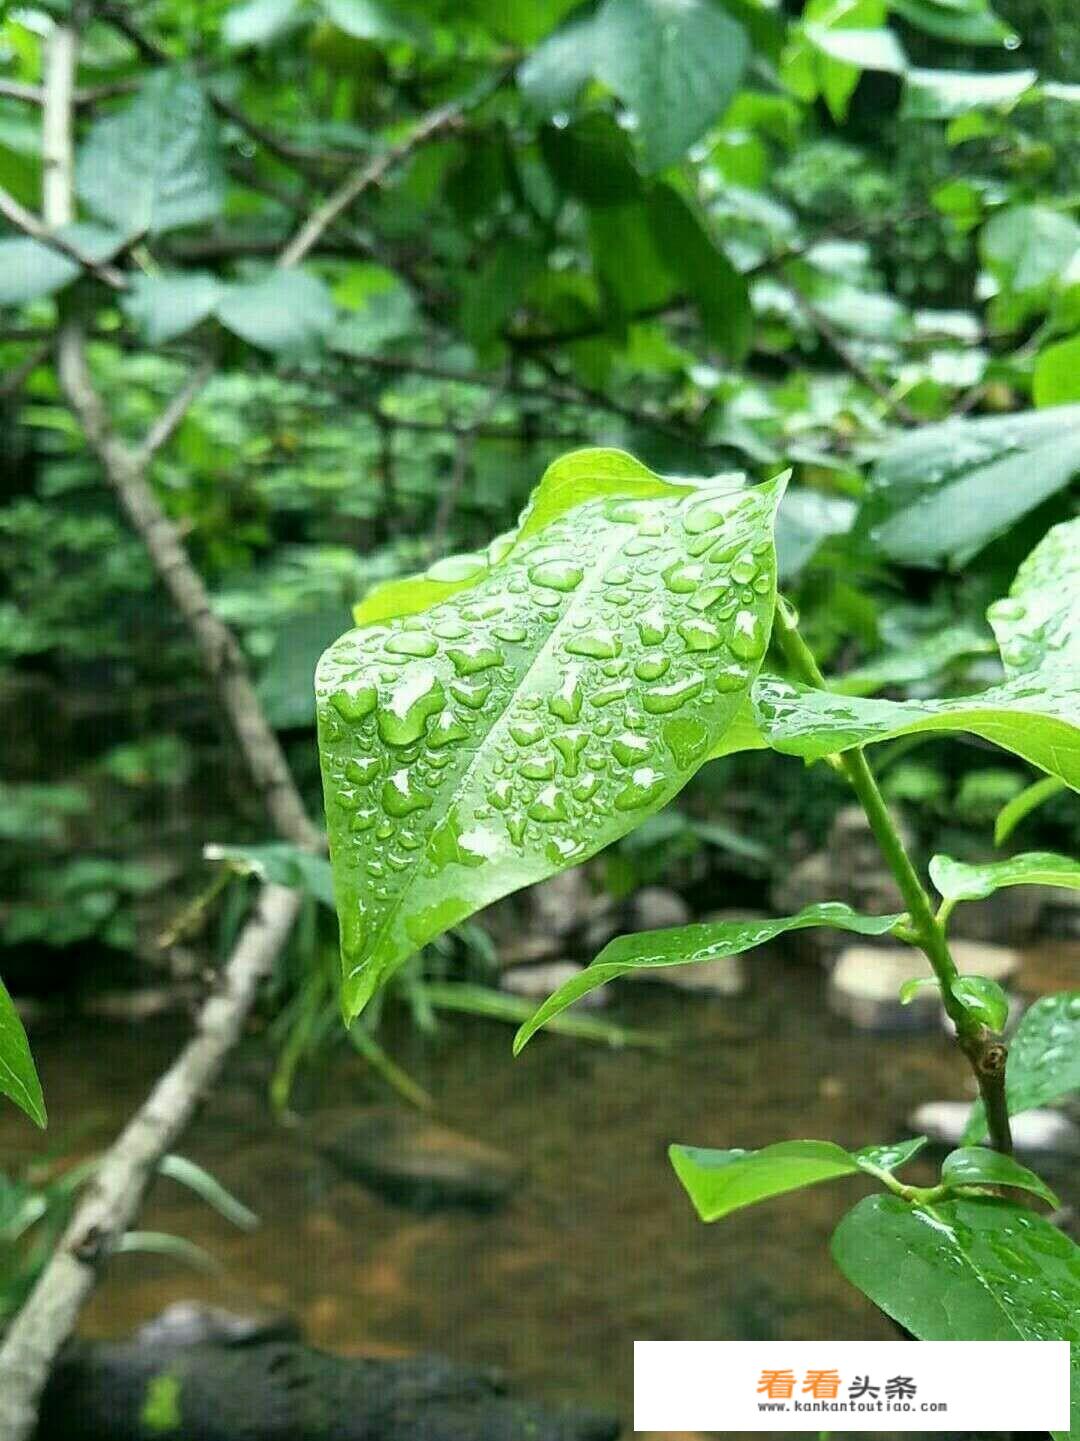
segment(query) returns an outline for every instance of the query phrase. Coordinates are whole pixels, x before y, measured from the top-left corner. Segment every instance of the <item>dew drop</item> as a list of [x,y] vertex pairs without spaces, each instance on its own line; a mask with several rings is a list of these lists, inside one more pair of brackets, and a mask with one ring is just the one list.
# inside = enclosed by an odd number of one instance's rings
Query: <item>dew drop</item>
[[447,653],[458,674],[462,676],[469,676],[502,664],[504,657],[500,650],[481,641],[474,641],[462,646],[448,649]]
[[702,618],[683,621],[678,625],[678,630],[688,650],[692,652],[708,652],[718,649],[723,641],[717,627],[707,620]]
[[529,578],[534,584],[565,593],[572,591],[579,585],[583,577],[583,572],[580,567],[563,561],[553,560],[533,565],[528,572]]
[[574,729],[553,737],[552,743],[562,758],[564,772],[569,778],[578,775],[580,754],[589,739],[589,733],[580,729]]
[[467,739],[470,733],[467,727],[450,711],[446,710],[438,718],[428,732],[427,743],[431,748],[440,749]]
[[570,654],[597,659],[611,659],[617,657],[621,648],[618,637],[606,627],[594,626],[589,629],[570,637],[567,643],[567,649]]
[[730,571],[732,579],[737,585],[749,585],[755,578],[757,574],[757,564],[750,552],[744,552],[731,564]]
[[705,567],[699,563],[690,563],[680,560],[667,567],[662,573],[663,582],[671,592],[678,594],[689,594],[698,589],[706,577]]
[[473,681],[459,680],[450,683],[450,692],[452,697],[471,710],[479,710],[484,706],[491,692],[491,681]]
[[419,670],[400,679],[390,694],[389,698],[379,709],[377,721],[380,736],[385,743],[398,747],[410,745],[422,737],[428,719],[442,710],[445,703],[445,696],[439,679],[432,671]]
[[567,816],[565,799],[556,785],[547,785],[536,797],[528,808],[528,815],[533,819],[546,823],[552,823],[565,820]]
[[416,811],[430,808],[432,801],[430,796],[413,785],[408,768],[401,768],[390,776],[384,783],[381,793],[381,803],[387,815],[397,818],[404,817]]
[[764,635],[758,617],[750,610],[741,610],[736,615],[733,629],[729,644],[733,655],[744,660],[754,660],[761,656],[765,647]]
[[550,755],[539,754],[528,757],[519,764],[518,769],[520,776],[530,780],[549,780],[554,777],[556,765],[554,757]]
[[516,721],[509,725],[509,732],[514,741],[521,746],[535,745],[543,739],[544,733],[544,728],[537,720],[530,718]]
[[627,767],[639,764],[648,756],[652,748],[651,742],[645,737],[628,731],[620,734],[612,743],[612,753],[619,763]]
[[435,655],[438,649],[437,642],[424,632],[404,631],[391,637],[385,644],[386,651],[391,654],[416,658],[429,658]]
[[664,686],[652,687],[644,696],[644,709],[651,714],[670,714],[701,694],[704,687],[704,680],[702,676],[695,674],[672,682]]
[[364,785],[368,784],[379,770],[379,760],[374,757],[363,757],[350,760],[345,764],[344,773],[347,779],[355,784]]
[[644,613],[638,621],[638,631],[642,644],[648,646],[655,646],[663,642],[669,632],[669,627],[663,611],[659,606],[654,606]]
[[661,797],[664,787],[664,776],[649,766],[641,766],[633,772],[628,783],[616,796],[614,802],[616,808],[623,811],[638,809],[655,803]]
[[350,722],[359,721],[374,711],[377,701],[376,689],[373,685],[365,683],[358,686],[335,692],[331,698],[331,703],[343,719]]
[[580,671],[575,667],[571,667],[564,673],[557,692],[548,699],[548,709],[559,719],[571,724],[579,718],[582,706],[582,691],[580,683]]
[[636,676],[641,680],[650,681],[658,679],[664,675],[670,666],[670,658],[660,651],[651,651],[645,653],[635,665],[634,670]]

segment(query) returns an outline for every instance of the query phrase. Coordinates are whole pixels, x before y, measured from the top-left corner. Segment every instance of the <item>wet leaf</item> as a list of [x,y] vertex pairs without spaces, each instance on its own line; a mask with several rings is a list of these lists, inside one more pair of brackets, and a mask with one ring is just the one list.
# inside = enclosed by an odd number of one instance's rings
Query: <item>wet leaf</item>
[[923,1144],[925,1137],[888,1147],[872,1147],[853,1153],[831,1142],[810,1140],[783,1141],[757,1150],[715,1150],[677,1145],[669,1147],[670,1161],[701,1219],[709,1223],[757,1202],[825,1181],[866,1171],[868,1162],[881,1170],[891,1170],[907,1162]]
[[1009,1010],[1008,996],[1000,985],[992,979],[977,975],[962,975],[953,980],[950,988],[953,995],[970,1015],[994,1032],[1003,1032],[1008,1020]]
[[517,1054],[538,1029],[582,996],[613,979],[634,970],[697,964],[739,954],[791,931],[822,925],[866,935],[886,935],[901,918],[898,914],[876,917],[860,915],[844,903],[828,902],[809,906],[794,916],[765,920],[701,923],[617,937],[604,948],[589,967],[568,981],[546,1000],[517,1035],[514,1049]]
[[856,528],[893,560],[927,567],[944,558],[958,565],[1066,485],[1080,469],[1080,405],[1051,407],[1022,415],[946,421],[904,437],[882,456],[874,469]]
[[937,855],[930,861],[930,875],[940,894],[947,900],[958,901],[984,899],[1003,887],[1025,884],[1056,886],[1080,890],[1080,862],[1048,852],[1029,852],[1000,861],[981,864],[967,864],[943,855]]
[[744,700],[766,647],[775,603],[774,514],[785,480],[743,490],[729,476],[718,483],[667,482],[616,451],[571,455],[550,468],[514,534],[487,552],[395,588],[372,597],[380,620],[344,635],[323,656],[316,677],[321,758],[345,970],[344,1009],[353,1017],[408,955],[485,904],[587,858],[667,803],[702,764]]
[[947,1156],[942,1165],[941,1182],[952,1189],[968,1186],[1005,1186],[1022,1189],[1038,1196],[1055,1209],[1060,1203],[1054,1193],[1038,1175],[1012,1158],[990,1148],[973,1146],[956,1149]]
[[[1006,1096],[1009,1112],[1013,1115],[1048,1104],[1080,1091],[1080,991],[1059,993],[1039,999],[1025,1014],[1010,1044],[1006,1072]],[[980,1141],[986,1134],[985,1114],[981,1101],[974,1107],[963,1137],[965,1143]]]
[[1047,776],[1027,787],[1004,806],[996,818],[994,840],[997,846],[1004,844],[1027,816],[1040,807],[1048,800],[1067,789],[1063,781],[1054,776]]
[[960,1197],[920,1208],[891,1195],[876,1195],[863,1199],[841,1222],[833,1236],[832,1253],[843,1275],[885,1312],[920,1340],[1067,1340],[1072,1342],[1072,1430],[1053,1433],[1061,1441],[1080,1430],[1080,1250],[1068,1237],[1040,1217],[1000,1199]]
[[44,1128],[47,1122],[43,1095],[22,1022],[6,989],[0,981],[0,1092],[6,1095],[40,1127]]
[[1080,518],[1053,527],[1020,566],[1008,596],[992,604],[987,613],[1001,652],[1003,664],[1010,675],[1043,673],[1061,667],[1075,673],[1080,666],[1080,626],[1076,625],[1080,608]]

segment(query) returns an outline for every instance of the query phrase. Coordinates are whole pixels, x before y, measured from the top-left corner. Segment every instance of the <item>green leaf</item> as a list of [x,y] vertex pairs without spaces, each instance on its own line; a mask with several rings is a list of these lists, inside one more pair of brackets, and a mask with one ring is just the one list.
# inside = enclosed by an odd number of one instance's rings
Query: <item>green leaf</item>
[[345,1009],[352,1017],[410,953],[491,901],[587,858],[668,802],[705,760],[747,695],[768,640],[775,599],[774,513],[787,477],[753,488],[665,481],[615,451],[571,456],[550,468],[515,535],[469,565],[473,576],[446,581],[447,598],[432,603],[432,580],[422,579],[417,602],[401,587],[401,614],[345,635],[323,655],[316,677],[321,758],[345,968]]
[[654,173],[676,163],[725,109],[736,90],[749,54],[749,43],[743,27],[712,0],[606,0],[594,23],[595,73],[636,115],[647,167]]
[[875,1195],[863,1199],[841,1222],[833,1236],[831,1251],[842,1273],[888,1315],[921,1340],[1069,1340],[1072,1344],[1072,1431],[1054,1433],[1062,1441],[1080,1431],[1080,1247],[1041,1217],[1000,1199],[956,1198],[925,1207],[912,1206],[893,1195]]
[[265,45],[272,42],[293,27],[301,19],[301,0],[248,0],[230,8],[224,17],[222,31],[226,44],[233,49]]
[[909,1005],[922,994],[931,990],[940,993],[940,984],[935,975],[930,977],[911,977],[901,985],[898,996],[902,1005]]
[[833,27],[810,22],[804,26],[804,33],[813,45],[825,55],[864,70],[875,70],[903,75],[908,67],[907,58],[894,33],[887,28],[857,28]]
[[1026,817],[1054,796],[1067,789],[1066,784],[1057,776],[1047,776],[1027,787],[1004,806],[996,817],[994,841],[997,846],[1004,844]]
[[846,1175],[858,1174],[859,1168],[849,1152],[829,1141],[796,1140],[774,1144],[757,1151],[735,1150],[714,1150],[676,1145],[669,1147],[669,1156],[673,1167],[702,1221],[713,1222],[735,1211],[763,1200]]
[[985,0],[889,0],[889,9],[910,24],[938,38],[966,45],[999,45],[1005,42],[1014,42],[1017,38],[1011,28],[995,15]]
[[710,231],[706,217],[671,185],[662,184],[655,187],[647,202],[656,245],[666,264],[698,306],[708,337],[734,361],[741,360],[749,349],[752,338],[753,320],[747,283],[719,246]]
[[949,420],[905,436],[881,457],[872,472],[857,528],[892,560],[927,567],[942,558],[960,565],[1071,480],[1080,469],[1080,405],[1051,408],[1015,416]]
[[[52,247],[27,236],[0,240],[0,305],[19,305],[54,293],[75,280],[82,270],[77,263]],[[76,223],[59,229],[57,234],[71,244],[88,259],[100,262],[110,259],[123,245],[123,237],[112,230],[90,223]]]
[[1063,672],[1050,672],[1036,683],[1019,677],[972,696],[898,702],[874,698],[852,697],[792,684],[773,677],[762,677],[753,688],[755,726],[764,743],[779,751],[813,761],[857,747],[920,733],[970,732],[1020,756],[1061,779],[1073,789],[1080,789],[1080,683]]
[[962,863],[944,855],[935,855],[930,863],[930,875],[940,894],[947,900],[958,901],[984,899],[1003,887],[1025,884],[1057,886],[1080,890],[1080,863],[1067,857],[1047,852],[1029,852],[1000,861],[977,864]]
[[1038,76],[1034,69],[991,73],[920,69],[910,69],[907,74],[901,114],[908,119],[949,119],[966,114],[981,107],[999,107],[1013,104],[1036,83]]
[[952,1189],[969,1186],[1007,1186],[1028,1191],[1044,1200],[1055,1209],[1060,1205],[1058,1198],[1040,1177],[1011,1157],[992,1149],[972,1146],[955,1149],[943,1161],[941,1173],[941,1183]]
[[1048,346],[1041,351],[1035,365],[1033,377],[1033,398],[1036,406],[1041,408],[1080,401],[1080,334]]
[[1020,566],[1008,597],[994,603],[987,612],[1006,670],[1012,675],[1045,674],[1058,668],[1074,671],[1080,662],[1080,626],[1075,622],[1080,606],[1080,517],[1053,527]]
[[286,842],[270,842],[259,845],[207,845],[204,849],[205,859],[212,861],[225,861],[244,873],[255,876],[265,884],[275,884],[302,889],[333,910],[335,904],[333,882],[330,865],[325,858]]
[[809,906],[793,916],[768,920],[708,922],[621,936],[610,942],[584,971],[570,979],[542,1004],[515,1039],[515,1054],[520,1051],[536,1031],[578,999],[611,980],[634,970],[690,965],[735,955],[766,943],[787,932],[817,926],[827,926],[864,935],[884,935],[901,919],[899,915],[875,917],[860,915],[844,903],[828,902]]
[[47,1120],[42,1090],[21,1020],[5,987],[0,981],[0,1092],[8,1096],[42,1129],[46,1126]]
[[[1006,1100],[1011,1115],[1051,1103],[1080,1090],[1080,991],[1058,993],[1041,999],[1026,1011],[1010,1044],[1006,1072]],[[985,1112],[980,1100],[974,1107],[963,1137],[965,1144],[981,1140],[986,1134]]]
[[403,42],[417,45],[426,43],[429,37],[426,27],[416,17],[380,0],[322,0],[327,17],[336,27],[354,38],[379,42]]
[[591,111],[570,125],[544,126],[539,133],[540,151],[549,170],[564,191],[594,206],[628,203],[640,198],[643,188],[642,179],[634,163],[629,136],[610,113]]
[[310,273],[296,269],[274,269],[258,281],[230,284],[216,305],[216,313],[222,324],[252,345],[270,351],[303,351],[323,342],[335,326],[336,312],[331,296],[323,282]]
[[570,107],[595,71],[598,55],[598,32],[594,17],[574,21],[547,38],[520,66],[517,73],[518,84],[529,107],[537,114],[547,118]]
[[986,265],[1007,289],[1015,293],[1023,293],[1057,281],[1066,271],[1080,248],[1080,226],[1066,214],[1043,205],[1013,205],[993,217],[984,228],[981,237],[981,249]]
[[218,302],[226,292],[226,286],[213,275],[205,272],[189,272],[175,275],[135,275],[123,302],[125,312],[149,344],[156,345],[173,339],[189,331],[212,315]]
[[798,576],[827,538],[848,533],[853,523],[856,509],[855,503],[846,496],[825,494],[805,487],[791,487],[786,494],[779,511],[776,527],[776,540],[779,574],[782,580]]
[[158,233],[211,220],[223,212],[225,180],[214,117],[200,85],[186,73],[165,69],[147,76],[134,100],[120,112],[95,121],[79,153],[76,174],[78,195],[96,214],[128,234]]
[[868,1148],[854,1153],[828,1141],[800,1140],[776,1143],[756,1151],[735,1149],[723,1151],[676,1145],[669,1147],[671,1163],[703,1222],[712,1222],[745,1207],[770,1198],[825,1181],[866,1171],[868,1166],[890,1171],[907,1162],[925,1143],[924,1137],[894,1145]]
[[950,988],[953,995],[973,1018],[996,1033],[1003,1031],[1008,1020],[1009,1002],[1007,994],[997,982],[979,975],[961,975],[953,981]]

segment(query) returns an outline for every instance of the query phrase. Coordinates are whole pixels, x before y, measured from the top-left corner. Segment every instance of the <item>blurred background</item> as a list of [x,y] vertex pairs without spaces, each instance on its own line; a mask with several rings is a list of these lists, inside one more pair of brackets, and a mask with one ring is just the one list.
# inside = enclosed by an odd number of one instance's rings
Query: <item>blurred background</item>
[[[972,1085],[934,1007],[900,1010],[873,954],[814,931],[658,984],[624,981],[511,1061],[512,1026],[615,934],[718,916],[787,913],[820,898],[902,910],[859,814],[829,767],[750,753],[707,765],[675,804],[582,869],[500,903],[414,958],[349,1033],[340,1024],[336,922],[323,875],[275,838],[193,648],[59,383],[54,344],[62,317],[83,325],[90,371],[117,434],[137,443],[196,371],[201,387],[147,468],[151,485],[242,649],[311,815],[321,819],[311,672],[368,588],[506,531],[550,460],[582,444],[624,447],[664,474],[796,472],[778,523],[781,580],[825,669],[849,695],[907,698],[984,688],[1002,673],[985,612],[1048,525],[1075,514],[1080,368],[1080,14],[1063,0],[602,0],[257,0],[147,3],[3,6],[0,41],[0,972],[26,1020],[52,1116],[42,1139],[12,1107],[0,1109],[0,1329],[20,1305],[92,1164],[173,1056],[264,878],[305,887],[304,910],[242,1043],[84,1315],[84,1335],[285,1335],[348,1358],[439,1354],[504,1372],[524,1395],[630,1417],[632,1339],[889,1337],[891,1325],[832,1269],[826,1247],[843,1199],[824,1187],[701,1229],[668,1170],[668,1142],[746,1147],[805,1134],[861,1145],[924,1129],[946,1145],[959,1124]],[[919,735],[877,752],[883,785],[918,855],[990,856],[1002,810],[1005,847],[1077,852],[1080,815],[1068,791],[1020,802],[1040,773],[989,745]],[[966,969],[996,976],[1022,1005],[1080,981],[1080,911],[1066,893],[1021,886],[958,914]],[[74,219],[51,240],[32,230],[43,188],[43,48],[54,23],[78,23]],[[1075,1203],[1080,1133],[1065,1109],[1027,1144]],[[273,265],[305,221],[355,173],[364,179],[291,268]],[[913,552],[895,520],[942,493],[954,498]]]

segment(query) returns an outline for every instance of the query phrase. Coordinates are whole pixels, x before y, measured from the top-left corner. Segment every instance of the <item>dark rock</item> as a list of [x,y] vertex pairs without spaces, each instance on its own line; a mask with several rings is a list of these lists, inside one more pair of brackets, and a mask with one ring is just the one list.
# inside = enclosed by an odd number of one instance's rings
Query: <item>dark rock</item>
[[275,1341],[293,1342],[302,1339],[299,1321],[286,1313],[240,1314],[212,1305],[197,1301],[177,1301],[135,1331],[132,1340],[142,1346],[169,1346],[176,1349],[213,1343],[231,1346],[251,1345]]
[[615,1441],[619,1430],[615,1420],[574,1410],[544,1407],[506,1397],[492,1374],[432,1357],[401,1360],[336,1358],[297,1344],[269,1343],[241,1347],[148,1345],[92,1342],[74,1344],[63,1353],[46,1389],[36,1441],[145,1441],[148,1434],[191,1441],[523,1441]]
[[453,1131],[414,1113],[380,1107],[359,1111],[349,1110],[338,1121],[315,1122],[321,1148],[341,1171],[393,1201],[421,1212],[457,1207],[489,1211],[505,1201],[521,1178],[522,1170],[513,1159],[482,1142]]

